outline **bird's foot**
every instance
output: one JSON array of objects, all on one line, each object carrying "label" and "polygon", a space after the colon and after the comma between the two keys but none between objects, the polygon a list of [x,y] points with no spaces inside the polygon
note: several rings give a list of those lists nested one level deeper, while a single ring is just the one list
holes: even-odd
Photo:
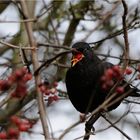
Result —
[{"label": "bird's foot", "polygon": [[93,136],[95,133],[95,129],[92,123],[91,123],[87,121],[85,125],[85,130],[87,133],[91,133]]},{"label": "bird's foot", "polygon": [[80,113],[80,120],[81,122],[85,122],[86,118],[86,114]]},{"label": "bird's foot", "polygon": [[90,122],[86,122],[85,127],[85,132],[84,139],[82,140],[89,140],[90,136],[91,135],[95,135],[94,131],[95,133],[95,128],[90,124],[88,123]]}]

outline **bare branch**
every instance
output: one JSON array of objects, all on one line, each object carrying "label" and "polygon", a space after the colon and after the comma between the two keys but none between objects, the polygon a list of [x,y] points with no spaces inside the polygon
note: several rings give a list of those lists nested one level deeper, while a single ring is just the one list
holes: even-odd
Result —
[{"label": "bare branch", "polygon": [[69,131],[70,133],[71,128],[72,129],[81,123],[80,119],[79,121],[78,121],[65,130],[59,137],[58,139],[61,140]]},{"label": "bare branch", "polygon": [[124,132],[120,129],[113,124],[115,123],[113,123],[103,115],[101,115],[110,125],[111,123],[111,126],[115,128],[117,130],[124,136],[129,140],[132,140],[132,138],[131,138]]},{"label": "bare branch", "polygon": [[24,20],[20,20],[16,21],[12,20],[0,20],[0,23],[19,23],[32,22],[36,22],[38,20],[36,19],[26,19]]},{"label": "bare branch", "polygon": [[124,9],[124,13],[122,18],[123,26],[124,40],[125,44],[124,51],[124,55],[126,60],[124,62],[124,69],[128,66],[129,60],[128,62],[129,58],[129,48],[128,35],[127,29],[126,18],[128,12],[128,8],[126,3],[125,0],[122,0],[123,7]]},{"label": "bare branch", "polygon": [[46,61],[39,67],[38,68],[34,73],[34,75],[37,75],[42,68],[46,66],[47,67],[49,67],[47,66],[59,57],[66,54],[71,53],[71,50],[67,50],[69,51],[65,51],[58,54],[52,58]]},{"label": "bare branch", "polygon": [[36,49],[38,48],[32,47],[22,47],[18,46],[5,42],[1,40],[0,39],[0,43],[7,46],[15,49],[19,49],[32,50]]},{"label": "bare branch", "polygon": [[[48,126],[46,118],[46,111],[44,103],[43,96],[40,92],[38,85],[41,83],[41,80],[39,75],[35,75],[35,78],[37,98],[39,109],[40,116],[41,120],[44,133],[45,137],[46,140],[50,138],[50,135]],[[30,46],[35,46],[33,47],[37,48],[37,45],[35,40],[33,36],[33,32],[31,23],[30,22],[26,22],[25,25],[27,33],[29,40]],[[32,58],[34,71],[39,67],[39,63],[37,59],[37,52],[38,51],[34,50],[32,52]],[[29,15],[26,3],[24,0],[19,1],[21,2],[21,6],[25,17],[24,18],[28,19],[28,15]]]}]

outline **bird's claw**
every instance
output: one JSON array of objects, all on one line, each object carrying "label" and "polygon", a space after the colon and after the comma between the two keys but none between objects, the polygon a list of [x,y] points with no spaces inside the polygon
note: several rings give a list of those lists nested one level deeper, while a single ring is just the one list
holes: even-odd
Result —
[{"label": "bird's claw", "polygon": [[80,114],[80,122],[85,122],[86,118],[86,115],[81,113]]}]

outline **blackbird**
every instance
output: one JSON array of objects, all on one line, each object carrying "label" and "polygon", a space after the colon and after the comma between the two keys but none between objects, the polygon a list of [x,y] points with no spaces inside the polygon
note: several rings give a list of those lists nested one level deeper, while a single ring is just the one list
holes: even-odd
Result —
[{"label": "blackbird", "polygon": [[[84,42],[77,42],[72,46],[73,52],[72,50],[72,55],[71,66],[68,70],[66,74],[66,80],[65,78],[66,84],[67,92],[70,99],[73,105],[79,112],[87,114],[88,113],[93,111],[94,110],[105,101],[109,93],[109,90],[103,90],[101,82],[101,78],[106,70],[113,67],[114,65],[108,62],[103,61],[98,58],[93,51],[89,44]],[[120,105],[121,101],[118,101],[106,110],[110,111],[116,108]],[[129,85],[125,87],[125,91],[131,89]],[[127,82],[123,81],[123,85]],[[117,99],[116,98],[116,97],[112,99],[113,100]],[[121,95],[117,95],[115,96],[119,96]]]}]

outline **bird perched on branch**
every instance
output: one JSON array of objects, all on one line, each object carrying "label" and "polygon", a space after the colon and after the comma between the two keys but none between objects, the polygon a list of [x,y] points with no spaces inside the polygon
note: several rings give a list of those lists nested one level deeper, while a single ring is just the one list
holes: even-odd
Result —
[{"label": "bird perched on branch", "polygon": [[[82,42],[77,42],[79,43],[75,43],[72,47],[73,51],[72,50],[71,68],[69,68],[66,74],[66,84],[67,92],[69,96],[69,98],[74,106],[79,112],[84,113],[92,112],[94,110],[106,100],[108,96],[113,95],[111,94],[113,93],[117,95],[110,101],[112,101],[116,99],[116,98],[126,92],[131,91],[129,92],[133,92],[137,89],[132,89],[123,79],[122,81],[121,73],[119,67],[112,64],[108,62],[101,61],[94,53],[92,49],[89,45],[88,43]],[[123,99],[121,99],[113,104],[106,109],[110,111],[118,107]],[[110,94],[110,91],[115,84],[120,80],[114,91]]]}]

